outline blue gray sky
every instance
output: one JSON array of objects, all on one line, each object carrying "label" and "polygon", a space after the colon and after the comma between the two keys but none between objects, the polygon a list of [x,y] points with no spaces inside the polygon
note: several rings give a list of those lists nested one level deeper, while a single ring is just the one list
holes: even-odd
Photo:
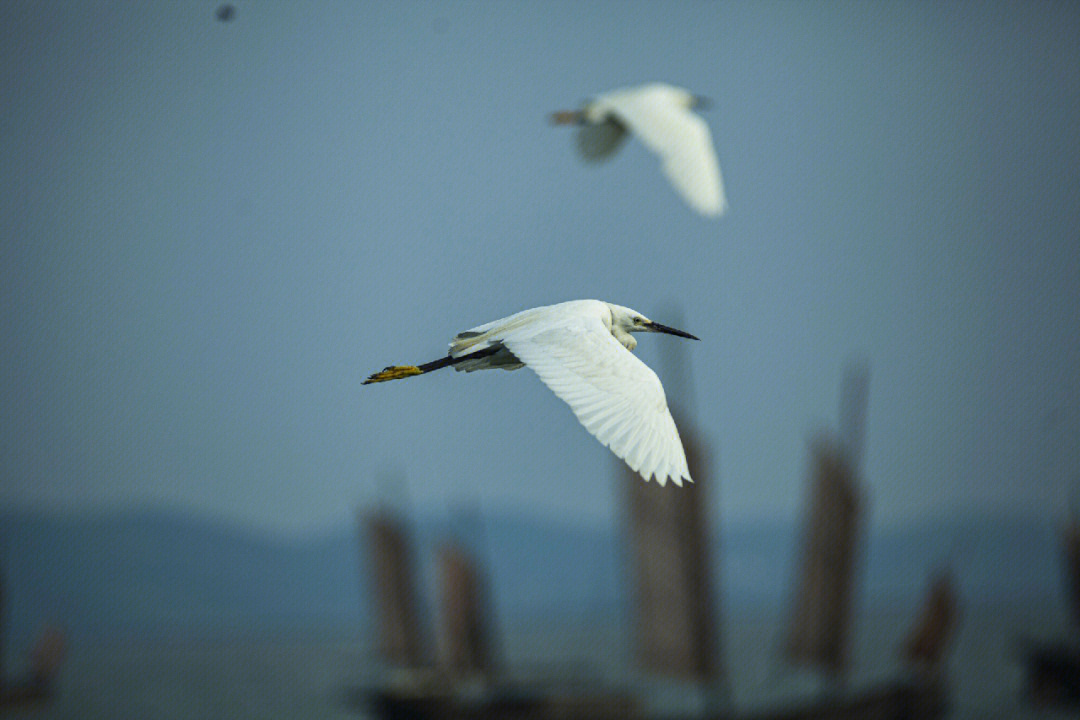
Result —
[{"label": "blue gray sky", "polygon": [[[713,444],[713,496],[725,519],[794,516],[802,499],[807,439],[816,428],[834,426],[842,366],[851,357],[866,358],[872,368],[864,461],[876,524],[928,517],[1017,511],[1059,517],[1080,471],[1080,12],[1077,3],[787,2],[238,2],[232,23],[215,21],[216,3],[32,2],[0,4],[0,502],[9,507],[73,512],[152,507],[192,510],[286,532],[309,532],[348,521],[356,503],[383,494],[381,477],[404,476],[414,505],[435,508],[477,497],[484,507],[596,521],[616,514],[612,458],[530,372],[442,373],[398,383],[361,388],[362,378],[385,365],[435,360],[455,332],[535,305],[592,297],[630,306],[662,323],[674,316],[703,341],[685,345],[700,430]],[[707,113],[728,191],[729,214],[711,222],[692,213],[668,186],[651,155],[633,141],[602,167],[585,167],[574,154],[572,131],[548,126],[546,116],[604,90],[656,80],[684,86],[715,101]],[[638,353],[673,385],[661,346],[675,338],[645,336]]]}]

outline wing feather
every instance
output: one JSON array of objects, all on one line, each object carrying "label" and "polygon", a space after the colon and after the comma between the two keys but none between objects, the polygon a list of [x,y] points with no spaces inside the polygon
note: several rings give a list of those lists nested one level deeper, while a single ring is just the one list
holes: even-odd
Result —
[{"label": "wing feather", "polygon": [[690,478],[681,441],[667,405],[662,385],[655,373],[616,340],[598,316],[563,314],[550,317],[551,322],[514,327],[492,335],[536,373],[556,395],[567,403],[585,428],[647,481],[653,476],[663,486],[669,478],[677,485]]},{"label": "wing feather", "polygon": [[710,132],[704,120],[689,109],[673,101],[669,88],[660,84],[645,87],[613,92],[603,96],[596,102],[604,111],[615,116],[633,132],[646,146],[660,157],[664,173],[689,205],[702,214],[709,216],[721,215],[727,207],[721,176]]}]

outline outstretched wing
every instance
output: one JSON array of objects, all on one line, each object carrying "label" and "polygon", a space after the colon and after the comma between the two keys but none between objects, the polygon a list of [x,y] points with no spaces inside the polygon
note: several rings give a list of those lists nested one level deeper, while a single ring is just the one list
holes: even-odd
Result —
[{"label": "outstretched wing", "polygon": [[690,478],[680,437],[667,405],[662,385],[654,372],[618,342],[597,316],[565,315],[541,326],[515,328],[499,334],[499,340],[518,358],[534,371],[557,396],[566,402],[586,429],[646,480],[654,476],[662,487],[669,477],[677,486]]},{"label": "outstretched wing", "polygon": [[586,123],[581,125],[578,130],[576,143],[580,156],[587,161],[595,162],[605,160],[614,154],[624,142],[627,135],[627,129],[617,119],[610,117],[599,123]]},{"label": "outstretched wing", "polygon": [[702,118],[675,100],[669,88],[660,84],[641,88],[613,92],[600,98],[597,104],[616,117],[641,139],[646,146],[660,157],[664,173],[689,205],[702,214],[709,216],[719,215],[726,209],[726,203],[719,167],[708,126]]}]

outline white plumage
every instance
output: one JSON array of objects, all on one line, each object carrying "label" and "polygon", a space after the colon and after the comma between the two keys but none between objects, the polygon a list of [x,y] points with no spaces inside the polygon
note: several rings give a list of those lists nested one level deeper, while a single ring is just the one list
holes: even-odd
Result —
[{"label": "white plumage", "polygon": [[706,216],[717,216],[723,213],[727,205],[720,172],[710,132],[705,121],[691,110],[700,100],[685,89],[661,83],[654,83],[637,87],[614,90],[603,94],[585,105],[581,111],[557,113],[552,118],[558,123],[583,123],[578,143],[579,149],[587,159],[596,160],[607,157],[619,147],[624,134],[628,131],[639,137],[648,148],[659,156],[665,174],[683,198],[693,209]]},{"label": "white plumage", "polygon": [[641,331],[663,332],[696,339],[684,332],[655,323],[629,308],[594,300],[579,300],[531,309],[473,328],[453,338],[448,357],[422,366],[391,367],[370,377],[366,382],[379,382],[451,366],[462,372],[496,368],[512,370],[528,365],[559,398],[566,402],[585,428],[647,481],[654,476],[661,486],[670,479],[677,485],[690,478],[681,441],[667,404],[663,388],[656,374],[630,352],[637,344],[631,333]]}]

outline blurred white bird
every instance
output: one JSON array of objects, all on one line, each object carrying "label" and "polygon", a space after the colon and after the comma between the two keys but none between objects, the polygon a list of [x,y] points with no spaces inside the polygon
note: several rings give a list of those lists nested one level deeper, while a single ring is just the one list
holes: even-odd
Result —
[{"label": "blurred white bird", "polygon": [[586,160],[597,161],[609,157],[622,143],[627,133],[632,131],[652,151],[660,157],[665,174],[687,203],[698,212],[706,216],[719,216],[727,207],[719,168],[708,126],[691,108],[707,106],[707,101],[684,89],[660,83],[646,85],[607,92],[588,102],[580,110],[554,112],[551,117],[554,124],[575,124],[580,126],[577,141],[578,150]]},{"label": "blurred white bird", "polygon": [[596,300],[579,300],[530,309],[462,332],[451,341],[447,357],[419,366],[391,366],[365,379],[364,385],[418,375],[449,366],[464,372],[496,368],[515,370],[528,365],[557,396],[566,402],[586,429],[647,481],[654,476],[662,487],[669,478],[680,487],[684,478],[691,481],[680,437],[666,402],[665,392],[656,374],[630,352],[637,346],[633,332],[660,332],[697,340],[693,335],[651,321],[632,309]]}]

